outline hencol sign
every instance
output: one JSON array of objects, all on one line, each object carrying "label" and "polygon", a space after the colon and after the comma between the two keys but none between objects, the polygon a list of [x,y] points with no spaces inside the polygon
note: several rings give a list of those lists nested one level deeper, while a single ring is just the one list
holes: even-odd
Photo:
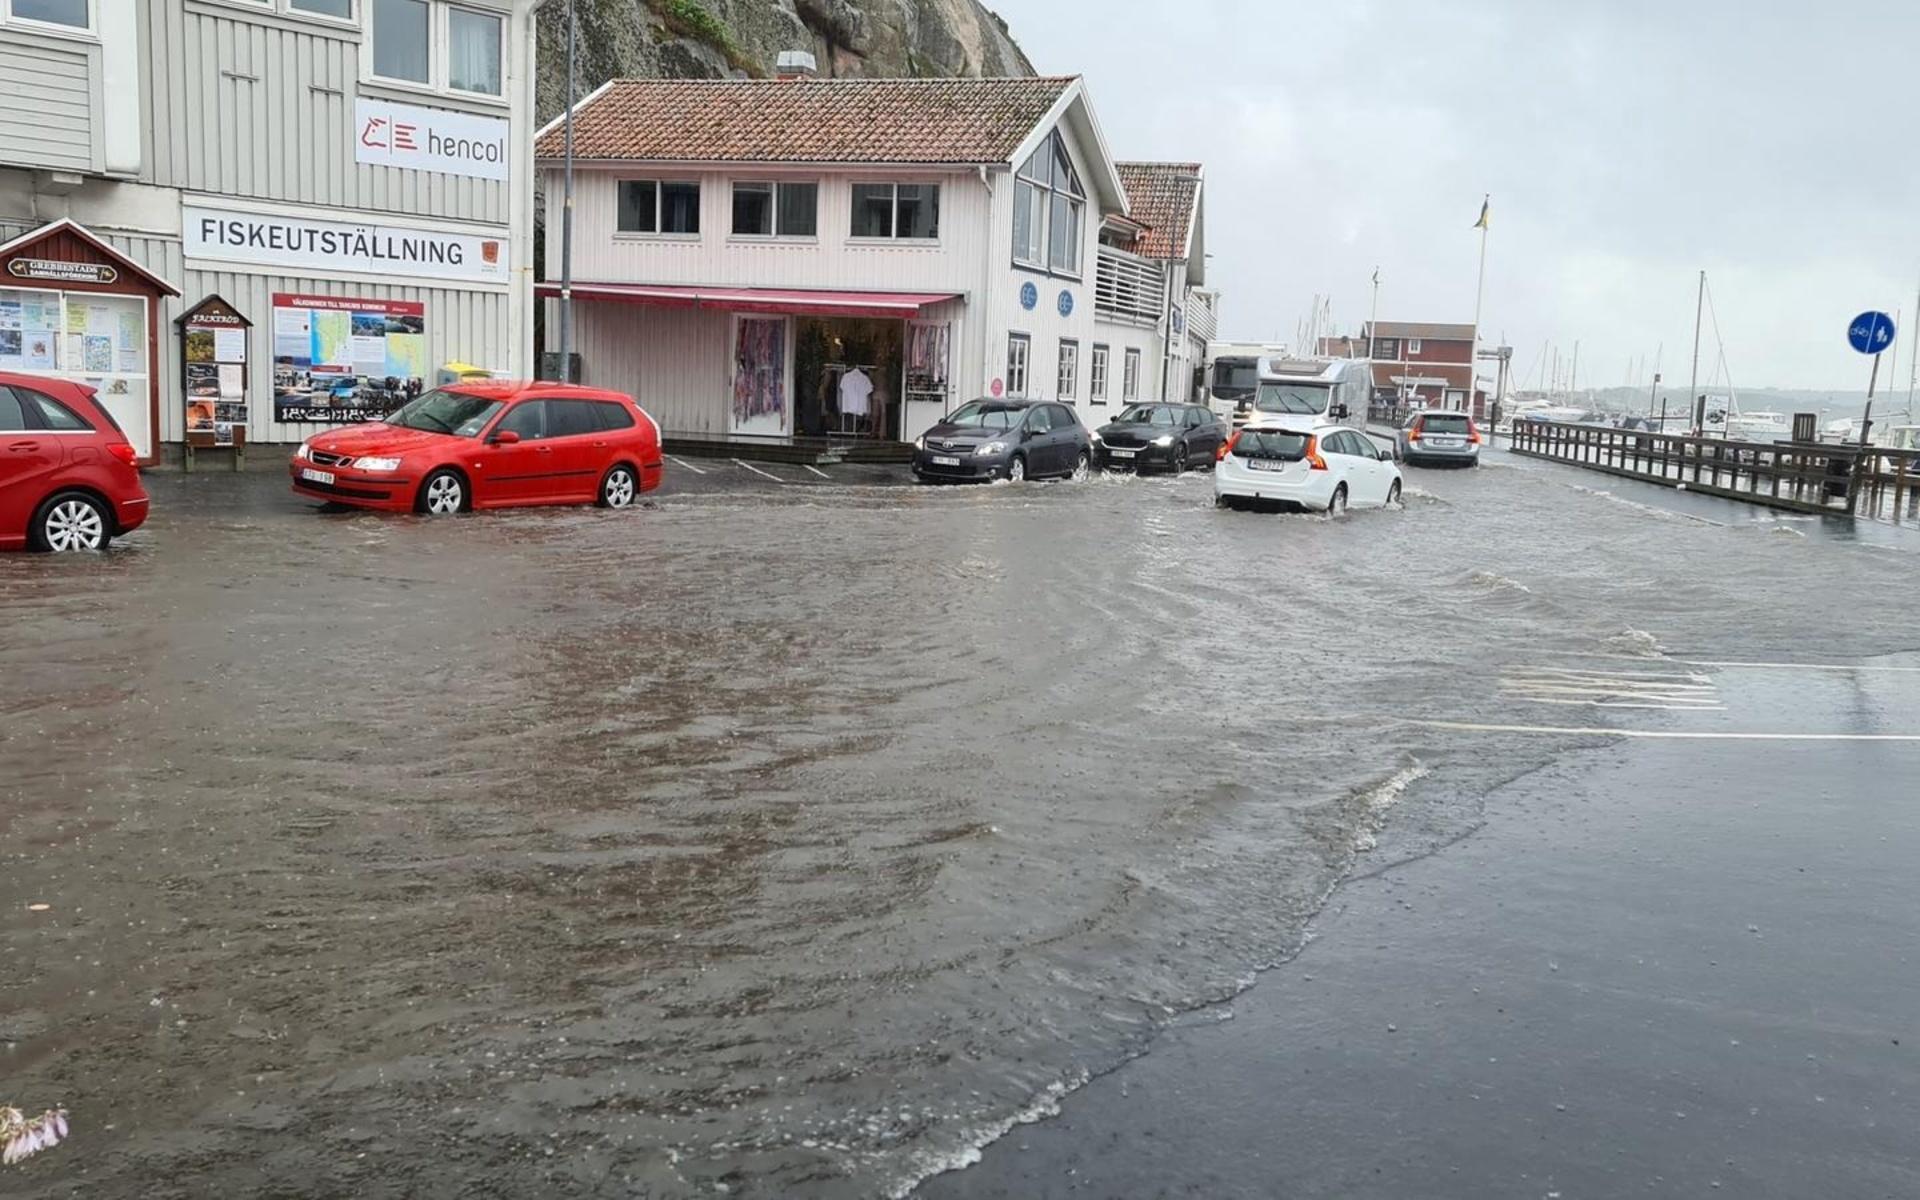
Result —
[{"label": "hencol sign", "polygon": [[503,284],[509,280],[506,238],[389,225],[318,220],[262,213],[183,205],[183,249],[186,258],[262,265],[297,274],[308,271],[397,276]]},{"label": "hencol sign", "polygon": [[356,101],[355,156],[358,163],[401,167],[469,177],[505,181],[508,177],[509,124],[506,120],[444,110],[397,104],[361,97]]}]

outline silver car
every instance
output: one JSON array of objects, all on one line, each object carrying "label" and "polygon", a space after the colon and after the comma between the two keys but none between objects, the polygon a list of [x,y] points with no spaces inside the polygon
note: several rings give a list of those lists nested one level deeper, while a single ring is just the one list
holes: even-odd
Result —
[{"label": "silver car", "polygon": [[1425,411],[1413,415],[1397,433],[1396,450],[1399,457],[1411,465],[1428,464],[1477,465],[1483,438],[1468,414],[1459,412]]}]

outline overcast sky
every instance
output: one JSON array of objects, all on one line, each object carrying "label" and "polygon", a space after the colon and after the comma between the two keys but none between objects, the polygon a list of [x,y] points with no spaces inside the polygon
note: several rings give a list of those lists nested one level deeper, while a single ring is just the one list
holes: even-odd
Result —
[{"label": "overcast sky", "polygon": [[[1224,291],[1223,336],[1290,338],[1316,293],[1329,295],[1343,331],[1367,319],[1372,268],[1381,267],[1380,318],[1468,322],[1473,317],[1480,198],[1493,193],[1483,331],[1515,346],[1516,372],[1531,386],[1547,339],[1568,355],[1579,338],[1582,386],[1626,383],[1630,359],[1661,357],[1666,382],[1685,388],[1698,270],[1706,269],[1735,385],[1864,389],[1868,363],[1845,347],[1846,323],[1863,308],[1905,309],[1904,343],[1920,278],[1920,4],[1868,0],[1839,5],[1802,0],[1368,0],[990,0],[1041,72],[1085,75],[1109,146],[1118,158],[1200,159],[1207,166],[1209,282]],[[1714,348],[1710,325],[1702,349],[1704,383]]]}]

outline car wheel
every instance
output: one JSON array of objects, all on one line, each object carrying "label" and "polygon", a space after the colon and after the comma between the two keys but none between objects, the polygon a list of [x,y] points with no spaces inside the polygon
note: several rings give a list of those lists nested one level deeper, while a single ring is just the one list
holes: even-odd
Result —
[{"label": "car wheel", "polygon": [[1402,494],[1402,485],[1398,479],[1391,482],[1386,501],[1387,507],[1392,507],[1400,502]]},{"label": "car wheel", "polygon": [[57,494],[44,503],[35,515],[30,531],[30,540],[33,548],[44,551],[59,552],[105,549],[111,541],[112,533],[108,515],[100,503],[84,493],[67,492]]},{"label": "car wheel", "polygon": [[601,507],[616,509],[627,507],[635,498],[637,486],[632,470],[624,464],[617,464],[608,471],[600,486],[598,502]]},{"label": "car wheel", "polygon": [[416,511],[430,515],[450,515],[459,513],[465,508],[468,500],[465,481],[457,472],[443,468],[430,474],[423,483],[416,502]]},{"label": "car wheel", "polygon": [[1023,456],[1016,454],[1010,460],[1006,470],[1006,477],[1009,482],[1017,483],[1024,482],[1027,477],[1025,460]]},{"label": "car wheel", "polygon": [[1189,447],[1183,442],[1173,446],[1170,455],[1170,473],[1177,477],[1186,471],[1189,463]]},{"label": "car wheel", "polygon": [[1070,478],[1075,482],[1084,482],[1089,478],[1091,470],[1090,454],[1083,450],[1078,453]]},{"label": "car wheel", "polygon": [[1348,504],[1348,495],[1346,485],[1342,483],[1337,486],[1326,510],[1329,515],[1340,515],[1346,511]]},{"label": "car wheel", "polygon": [[1215,507],[1218,509],[1230,509],[1234,507],[1231,497],[1216,494],[1215,499]]}]

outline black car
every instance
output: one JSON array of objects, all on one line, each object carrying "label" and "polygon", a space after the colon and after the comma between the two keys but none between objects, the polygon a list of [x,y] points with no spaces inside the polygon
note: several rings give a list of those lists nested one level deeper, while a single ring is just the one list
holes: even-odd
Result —
[{"label": "black car", "polygon": [[1104,469],[1167,470],[1177,473],[1193,466],[1212,465],[1229,435],[1228,427],[1206,406],[1171,403],[1146,402],[1129,405],[1112,422],[1098,429],[1098,462]]},{"label": "black car", "polygon": [[979,399],[961,406],[917,439],[911,464],[915,477],[923,481],[981,481],[1004,479],[1015,481],[1052,476],[1085,478],[1092,464],[1092,438],[1070,407],[1055,403],[1020,399]]}]

